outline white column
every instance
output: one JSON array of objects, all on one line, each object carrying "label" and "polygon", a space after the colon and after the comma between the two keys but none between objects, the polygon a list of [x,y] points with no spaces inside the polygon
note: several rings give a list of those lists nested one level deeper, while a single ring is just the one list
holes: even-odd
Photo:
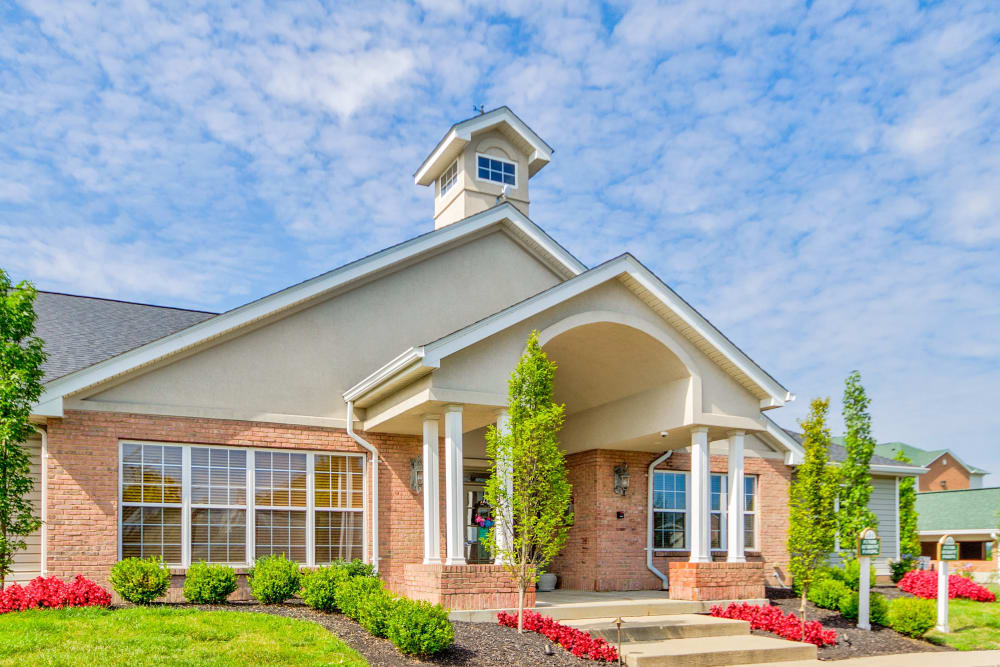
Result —
[{"label": "white column", "polygon": [[690,519],[691,523],[690,532],[691,541],[690,550],[690,562],[711,562],[710,547],[710,503],[708,427],[696,426],[691,429],[691,477],[690,481],[691,491]]},{"label": "white column", "polygon": [[744,504],[744,439],[745,435],[743,431],[733,431],[728,434],[728,477],[727,562],[745,562],[743,514]]},{"label": "white column", "polygon": [[441,563],[440,552],[440,500],[439,477],[440,473],[439,454],[439,416],[430,414],[423,417],[423,450],[422,454],[423,484],[424,540],[424,564],[437,564]]},{"label": "white column", "polygon": [[464,540],[465,536],[463,516],[464,512],[463,491],[464,486],[463,479],[462,410],[462,405],[447,405],[445,416],[445,456],[446,478],[446,538],[447,544],[446,565],[465,565]]},{"label": "white column", "polygon": [[[510,503],[502,503],[500,507],[495,508],[495,515],[497,531],[497,539],[499,550],[511,549],[513,536],[511,532],[512,522],[510,516]],[[503,484],[508,499],[512,494],[512,478],[509,458],[505,457],[497,459],[497,472]],[[510,431],[509,415],[506,409],[498,411],[496,426],[499,434],[503,436],[509,435]],[[506,560],[503,556],[498,554],[496,564],[504,564]]]},{"label": "white column", "polygon": [[939,560],[937,565],[938,577],[937,602],[937,615],[936,630],[943,633],[950,633],[948,616],[949,608],[949,592],[948,561]]}]

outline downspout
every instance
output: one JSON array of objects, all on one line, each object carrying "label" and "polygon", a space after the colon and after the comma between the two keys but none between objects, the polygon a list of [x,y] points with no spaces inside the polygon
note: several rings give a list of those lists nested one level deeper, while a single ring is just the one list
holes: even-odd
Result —
[{"label": "downspout", "polygon": [[653,461],[648,467],[647,482],[648,491],[647,510],[647,534],[646,565],[648,569],[662,581],[663,586],[662,590],[669,590],[669,580],[668,576],[656,568],[653,563],[653,536],[654,514],[653,510],[654,476],[654,471],[656,467],[672,456],[673,450],[669,450]]},{"label": "downspout", "polygon": [[47,519],[48,513],[47,509],[48,501],[48,454],[47,425],[36,424],[35,428],[40,433],[41,439],[40,464],[40,501],[41,505],[39,515],[42,522],[40,533],[41,546],[40,551],[40,576],[47,576]]},{"label": "downspout", "polygon": [[355,433],[353,425],[354,417],[354,400],[347,401],[346,428],[348,435],[358,444],[370,453],[372,457],[372,498],[371,505],[372,509],[371,528],[372,532],[371,549],[371,563],[377,573],[379,567],[378,542],[378,452],[375,447]]}]

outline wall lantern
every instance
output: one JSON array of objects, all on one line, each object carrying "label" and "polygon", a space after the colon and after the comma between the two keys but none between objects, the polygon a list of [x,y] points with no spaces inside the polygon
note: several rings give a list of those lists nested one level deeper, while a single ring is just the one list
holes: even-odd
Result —
[{"label": "wall lantern", "polygon": [[418,492],[422,491],[423,476],[422,463],[422,458],[410,458],[410,486],[411,490]]},{"label": "wall lantern", "polygon": [[622,463],[614,468],[614,492],[619,495],[626,496],[629,484],[630,476],[627,463]]}]

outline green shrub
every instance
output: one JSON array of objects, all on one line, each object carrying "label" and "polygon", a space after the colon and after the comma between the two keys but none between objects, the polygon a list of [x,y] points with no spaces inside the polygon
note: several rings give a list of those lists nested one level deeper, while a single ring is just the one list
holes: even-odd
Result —
[{"label": "green shrub", "polygon": [[[858,560],[852,558],[848,555],[844,554],[842,558],[843,563],[841,567],[837,568],[830,568],[829,575],[833,578],[841,581],[847,585],[850,589],[855,591],[859,590],[860,584],[860,565]],[[870,587],[874,587],[876,580],[876,575],[875,568],[870,565],[870,576],[869,583]]]},{"label": "green shrub", "polygon": [[841,598],[851,591],[842,581],[830,578],[821,580],[811,586],[808,592],[808,600],[817,606],[826,609],[838,609]]},{"label": "green shrub", "polygon": [[203,561],[189,566],[183,588],[183,595],[187,601],[196,604],[210,604],[225,603],[229,595],[237,589],[237,579],[235,569],[225,565],[211,565]]},{"label": "green shrub", "polygon": [[343,569],[349,577],[376,577],[374,566],[359,559],[349,561],[337,561],[333,566]]},{"label": "green shrub", "polygon": [[[884,626],[889,626],[888,615],[888,604],[884,596],[878,593],[871,592],[869,600],[869,622]],[[842,616],[853,621],[857,621],[859,616],[860,593],[856,591],[847,591],[839,600],[838,608]]]},{"label": "green shrub", "polygon": [[454,640],[454,629],[448,617],[448,612],[440,605],[432,605],[428,602],[399,599],[395,604],[389,619],[386,635],[401,652],[422,657],[436,654],[451,646]]},{"label": "green shrub", "polygon": [[256,599],[263,604],[273,604],[282,602],[290,598],[298,592],[300,579],[299,565],[282,554],[262,557],[256,560],[248,575],[251,592]]},{"label": "green shrub", "polygon": [[891,579],[894,584],[902,580],[906,573],[917,568],[918,562],[917,558],[911,555],[905,555],[900,560],[894,561],[890,561]]},{"label": "green shrub", "polygon": [[314,571],[304,573],[301,578],[302,589],[301,594],[303,601],[309,606],[315,609],[328,612],[337,611],[336,598],[336,590],[338,585],[346,582],[349,577],[345,568],[335,565],[321,566]]},{"label": "green shrub", "polygon": [[388,624],[397,604],[396,598],[390,593],[384,589],[370,592],[361,599],[358,605],[358,623],[375,637],[387,637]]},{"label": "green shrub", "polygon": [[359,609],[364,598],[373,593],[381,591],[383,587],[382,581],[375,577],[360,576],[345,579],[336,586],[335,599],[336,605],[343,614],[355,620],[359,620]]},{"label": "green shrub", "polygon": [[147,604],[167,593],[171,579],[170,571],[159,557],[152,556],[146,559],[134,558],[127,558],[113,565],[110,572],[110,582],[115,592],[122,598],[130,602],[138,604]]},{"label": "green shrub", "polygon": [[936,614],[935,601],[927,599],[915,598],[896,598],[889,603],[888,614],[888,623],[891,628],[900,633],[915,638],[919,638],[928,632],[936,624]]}]

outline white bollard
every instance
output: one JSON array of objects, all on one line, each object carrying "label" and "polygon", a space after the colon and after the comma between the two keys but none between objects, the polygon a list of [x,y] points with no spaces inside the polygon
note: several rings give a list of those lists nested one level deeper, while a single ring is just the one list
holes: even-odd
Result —
[{"label": "white bollard", "polygon": [[943,560],[938,560],[938,586],[937,609],[937,622],[936,629],[941,632],[946,633],[950,632],[948,622],[948,607],[949,597],[948,574],[948,562]]},{"label": "white bollard", "polygon": [[865,630],[871,630],[870,619],[870,556],[858,556],[860,580],[859,581],[859,600],[858,619],[857,628]]}]

